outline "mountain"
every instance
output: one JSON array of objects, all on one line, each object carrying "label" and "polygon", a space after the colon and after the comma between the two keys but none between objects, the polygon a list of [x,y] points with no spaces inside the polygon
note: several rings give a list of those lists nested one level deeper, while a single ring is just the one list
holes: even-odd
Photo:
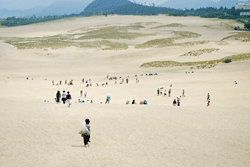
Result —
[{"label": "mountain", "polygon": [[113,11],[116,8],[121,6],[128,5],[126,4],[130,5],[133,3],[127,0],[95,0],[92,2],[84,9],[83,13],[87,13],[101,11],[105,11],[109,10]]},{"label": "mountain", "polygon": [[41,16],[56,15],[68,15],[74,13],[72,14],[77,14],[81,12],[81,11],[85,9],[85,7],[89,5],[92,1],[93,0],[81,0],[83,1],[77,0],[70,0],[72,1],[64,0],[57,0],[49,6],[45,8],[41,11],[39,15]]},{"label": "mountain", "polygon": [[3,19],[9,17],[14,17],[12,16],[19,17],[26,17],[35,15],[42,11],[43,7],[37,6],[39,7],[30,8],[32,9],[22,10],[9,10],[4,8],[0,9],[0,19]]},{"label": "mountain", "polygon": [[80,13],[85,7],[89,5],[93,0],[70,0],[72,1],[66,0],[57,0],[49,6],[45,7],[41,7],[39,6],[34,8],[23,10],[16,10],[0,9],[0,19],[3,19],[9,17],[14,17],[12,16],[19,17],[30,17],[34,15],[37,17],[40,17],[52,15],[67,15]]},{"label": "mountain", "polygon": [[237,4],[237,3],[241,3],[250,4],[250,0],[249,0],[245,2],[240,1],[236,0],[221,0],[218,2],[216,2],[208,0],[190,0],[186,1],[180,0],[169,0],[165,2],[159,5],[163,7],[168,7],[178,9],[185,9],[185,8],[189,9],[193,8],[195,9],[203,7],[215,7],[220,8],[221,6],[229,8],[231,8]]},{"label": "mountain", "polygon": [[79,14],[85,14],[93,12],[110,11],[114,12],[116,14],[145,14],[162,13],[166,13],[170,11],[174,11],[176,9],[172,9],[164,7],[146,6],[146,5],[134,3],[127,0],[95,0],[89,4],[84,10],[84,11]]}]

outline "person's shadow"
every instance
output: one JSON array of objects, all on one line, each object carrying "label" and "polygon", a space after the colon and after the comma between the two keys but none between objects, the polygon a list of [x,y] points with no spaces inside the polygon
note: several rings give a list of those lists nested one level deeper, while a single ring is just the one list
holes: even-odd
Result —
[{"label": "person's shadow", "polygon": [[72,147],[85,147],[82,145],[72,145]]}]

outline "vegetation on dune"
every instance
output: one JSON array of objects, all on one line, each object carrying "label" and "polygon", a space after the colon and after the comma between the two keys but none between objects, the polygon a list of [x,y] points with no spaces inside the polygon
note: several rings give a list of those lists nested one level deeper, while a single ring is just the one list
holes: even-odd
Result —
[{"label": "vegetation on dune", "polygon": [[250,59],[250,53],[244,53],[246,54],[241,54],[230,56],[225,57],[221,59],[208,61],[190,62],[185,62],[167,61],[157,61],[145,63],[140,66],[141,67],[149,68],[150,67],[166,67],[183,66],[191,66],[190,69],[198,68],[196,69],[205,68],[210,68],[214,67],[219,63],[225,62],[226,60],[231,59],[231,61],[241,61]]},{"label": "vegetation on dune", "polygon": [[85,33],[77,34],[75,35],[83,35],[75,40],[79,40],[94,39],[134,39],[140,37],[155,35],[157,34],[145,34],[133,32],[129,32],[128,30],[130,29],[134,30],[138,30],[146,27],[139,25],[132,25],[130,26],[118,26],[106,27],[96,30],[90,31]]},{"label": "vegetation on dune", "polygon": [[218,51],[220,49],[216,48],[211,48],[207,49],[202,49],[194,51],[191,51],[186,53],[180,56],[197,56],[201,55],[205,53],[211,53],[215,51]]},{"label": "vegetation on dune", "polygon": [[183,39],[188,38],[197,38],[201,36],[200,34],[195,33],[187,31],[171,31],[174,35],[174,37],[169,38],[157,39],[151,40],[146,42],[142,44],[139,44],[135,45],[135,48],[145,48],[156,47],[158,48],[172,46],[185,46],[199,44],[204,44],[210,42],[208,41],[198,41],[192,42],[178,43],[174,43],[175,40]]},{"label": "vegetation on dune", "polygon": [[152,29],[159,29],[167,27],[185,27],[187,26],[177,23],[171,23],[173,24],[163,25],[155,27],[150,28]]},{"label": "vegetation on dune", "polygon": [[218,45],[228,45],[228,43],[224,41],[216,41],[214,42]]},{"label": "vegetation on dune", "polygon": [[221,40],[232,39],[237,40],[241,40],[243,42],[249,42],[250,40],[250,32],[237,32],[239,33],[234,33],[234,34],[224,38]]},{"label": "vegetation on dune", "polygon": [[18,48],[19,49],[35,49],[33,48],[42,49],[49,48],[53,49],[57,49],[74,46],[76,47],[83,48],[100,48],[103,50],[119,50],[128,49],[128,45],[124,43],[111,42],[106,40],[99,41],[85,42],[72,42],[71,37],[71,35],[57,35],[55,36],[48,37],[34,38],[1,38],[6,41],[5,42],[14,46]]}]

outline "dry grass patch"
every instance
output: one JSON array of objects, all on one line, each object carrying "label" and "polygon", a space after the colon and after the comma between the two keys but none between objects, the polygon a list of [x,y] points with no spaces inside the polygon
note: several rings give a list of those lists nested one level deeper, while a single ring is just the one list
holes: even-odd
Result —
[{"label": "dry grass patch", "polygon": [[173,24],[163,25],[155,27],[150,28],[152,29],[159,29],[167,27],[185,27],[187,26],[177,23],[171,23]]},{"label": "dry grass patch", "polygon": [[172,31],[170,32],[174,34],[174,37],[169,38],[157,39],[151,40],[146,42],[142,44],[139,44],[135,45],[135,48],[147,48],[156,47],[158,48],[172,46],[186,46],[198,44],[204,44],[209,42],[207,41],[200,41],[192,42],[178,43],[174,43],[175,40],[183,39],[188,38],[197,38],[202,35],[199,34],[187,31]]},{"label": "dry grass patch", "polygon": [[38,38],[4,38],[5,42],[14,46],[18,48],[19,49],[35,49],[33,48],[42,49],[50,48],[53,49],[57,49],[69,47],[73,46],[81,48],[102,48],[102,50],[121,50],[128,49],[128,45],[124,43],[111,42],[106,40],[101,41],[85,42],[72,42],[71,38],[73,37],[70,35],[59,35],[55,36]]},{"label": "dry grass patch", "polygon": [[[105,40],[101,40],[103,41],[86,42],[77,43],[76,46],[82,48],[86,48],[84,47],[90,48],[103,48],[101,49],[104,50],[124,50],[128,49],[128,45],[124,43],[120,43],[112,42]],[[101,47],[106,47],[104,48]]]},{"label": "dry grass patch", "polygon": [[224,41],[215,41],[216,44],[219,45],[223,46],[228,45],[230,44]]},{"label": "dry grass patch", "polygon": [[232,39],[237,40],[241,40],[243,42],[249,42],[250,40],[250,32],[237,32],[239,33],[234,33],[234,34],[224,38],[221,40]]},{"label": "dry grass patch", "polygon": [[200,27],[205,27],[210,29],[214,29],[219,30],[217,29],[224,30],[234,30],[235,26],[232,25],[227,23],[222,22],[220,23],[219,23],[215,25],[204,25]]},{"label": "dry grass patch", "polygon": [[210,68],[214,67],[219,63],[225,62],[225,60],[230,59],[233,61],[241,61],[250,59],[250,53],[247,53],[243,54],[236,55],[230,56],[228,56],[218,60],[205,61],[193,62],[182,62],[182,63],[174,61],[157,61],[145,63],[140,66],[141,67],[147,67],[145,68],[152,67],[166,67],[183,66],[191,66],[191,69],[198,68],[196,69],[205,68]]},{"label": "dry grass patch", "polygon": [[134,39],[140,37],[155,35],[157,34],[153,33],[155,34],[146,34],[131,32],[127,31],[130,29],[134,30],[138,30],[141,28],[145,28],[144,26],[138,25],[130,25],[132,26],[128,26],[116,27],[118,26],[108,27],[102,28],[98,30],[95,30],[80,34],[74,34],[77,35],[84,35],[81,37],[77,38],[77,40],[94,39]]},{"label": "dry grass patch", "polygon": [[216,48],[210,48],[206,49],[202,49],[194,51],[191,51],[186,53],[180,56],[197,56],[201,55],[205,53],[211,53],[215,51],[218,51],[220,49]]},{"label": "dry grass patch", "polygon": [[157,24],[159,22],[137,22],[133,24],[141,25],[144,24],[144,25],[148,25]]}]

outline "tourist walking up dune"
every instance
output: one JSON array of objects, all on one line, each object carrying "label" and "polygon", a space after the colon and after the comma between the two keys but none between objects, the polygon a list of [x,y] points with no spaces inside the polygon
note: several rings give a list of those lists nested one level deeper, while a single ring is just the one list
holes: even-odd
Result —
[{"label": "tourist walking up dune", "polygon": [[109,105],[111,98],[109,94],[106,99],[105,105],[106,104],[108,103]]},{"label": "tourist walking up dune", "polygon": [[70,107],[70,106],[72,102],[71,103],[72,98],[70,92],[68,91],[66,96],[68,107]]},{"label": "tourist walking up dune", "polygon": [[210,106],[210,94],[208,92],[207,99],[207,106]]},{"label": "tourist walking up dune", "polygon": [[176,106],[176,99],[174,99],[173,104],[173,106]]},{"label": "tourist walking up dune", "polygon": [[57,105],[60,101],[60,99],[61,95],[59,89],[56,94],[56,99]]},{"label": "tourist walking up dune", "polygon": [[65,90],[63,90],[62,97],[63,104],[65,104],[66,100],[66,95]]}]

